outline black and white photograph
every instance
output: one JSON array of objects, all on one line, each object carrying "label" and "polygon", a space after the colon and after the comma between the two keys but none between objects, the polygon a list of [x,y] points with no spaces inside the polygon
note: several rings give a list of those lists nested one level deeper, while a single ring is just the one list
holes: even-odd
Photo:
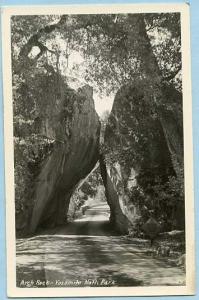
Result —
[{"label": "black and white photograph", "polygon": [[46,297],[63,296],[172,295],[194,294],[194,258],[192,148],[191,107],[189,52],[189,10],[187,5],[121,5],[94,6],[16,7],[5,8],[3,14],[4,104],[6,188],[8,296]]}]

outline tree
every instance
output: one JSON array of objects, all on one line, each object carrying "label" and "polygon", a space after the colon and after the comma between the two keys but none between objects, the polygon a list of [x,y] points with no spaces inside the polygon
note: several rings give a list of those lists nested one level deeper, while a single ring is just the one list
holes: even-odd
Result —
[{"label": "tree", "polygon": [[[67,42],[69,51],[79,51],[87,61],[87,68],[84,75],[87,80],[101,84],[106,85],[106,89],[111,88],[117,89],[132,80],[133,77],[138,78],[144,74],[151,74],[151,70],[155,69],[154,76],[158,77],[161,74],[162,79],[168,81],[173,80],[181,68],[180,35],[180,13],[174,13],[172,14],[120,14],[116,15],[112,14],[86,15],[38,16],[16,16],[12,18],[12,33],[13,59],[17,58],[20,62],[28,59],[33,62],[40,60],[46,55],[51,57],[52,49],[49,45],[53,46],[53,39],[60,38],[56,40],[59,51],[65,52],[65,49],[61,48],[60,40]],[[32,60],[29,55],[33,47],[38,47],[40,51]],[[119,82],[120,86],[115,87]]]},{"label": "tree", "polygon": [[[79,73],[86,82],[103,94],[115,93],[122,88],[135,86],[141,93],[140,115],[145,115],[145,110],[149,111],[149,116],[158,120],[161,124],[172,159],[173,168],[176,173],[174,177],[180,182],[181,189],[183,189],[183,139],[181,85],[181,52],[180,13],[165,13],[161,14],[113,14],[42,16],[13,16],[11,21],[12,35],[13,96],[14,108],[14,120],[15,148],[18,153],[15,157],[16,173],[20,186],[20,170],[25,170],[22,163],[21,152],[23,157],[33,169],[37,169],[42,157],[49,154],[53,147],[55,140],[39,135],[38,129],[41,125],[40,115],[46,105],[50,105],[48,97],[41,97],[47,82],[49,90],[55,81],[67,81],[67,74],[73,75]],[[134,126],[133,134],[146,142],[150,139],[150,132],[145,131],[147,120],[142,119],[138,127]],[[129,149],[120,149],[118,144],[118,149],[113,154],[114,158],[124,160],[127,164],[129,157]],[[144,147],[132,155],[134,160],[138,159],[143,156]],[[77,64],[71,57],[74,55],[79,56],[81,63]],[[144,136],[139,136],[140,126],[144,128]],[[90,193],[94,192],[88,185],[85,189]],[[133,117],[135,125],[138,119],[136,113]],[[53,90],[55,97],[62,92]],[[19,200],[21,192],[17,192]],[[73,65],[69,64],[71,58]],[[30,170],[27,166],[27,174]],[[32,97],[33,94],[38,96]],[[128,129],[124,127],[124,131]]]}]

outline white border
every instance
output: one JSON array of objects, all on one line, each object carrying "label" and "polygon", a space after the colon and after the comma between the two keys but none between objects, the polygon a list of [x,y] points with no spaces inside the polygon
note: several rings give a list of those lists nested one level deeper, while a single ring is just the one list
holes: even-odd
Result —
[{"label": "white border", "polygon": [[[194,221],[193,172],[192,110],[191,91],[190,54],[190,41],[189,6],[186,4],[128,4],[118,5],[114,4],[110,5],[96,5],[75,5],[30,6],[4,7],[2,10],[2,19],[3,47],[2,51],[3,59],[4,114],[4,131],[5,153],[6,205],[6,220],[7,254],[7,288],[9,297],[60,297],[101,296],[136,296],[169,295],[193,295],[195,291],[195,276]],[[181,12],[182,50],[182,65],[183,99],[184,145],[185,181],[186,233],[186,286],[161,286],[139,287],[107,287],[62,288],[16,288],[16,282],[15,225],[14,188],[13,132],[12,93],[11,66],[11,50],[10,17],[13,15],[31,15],[36,14],[41,15],[54,14],[89,14],[112,13],[152,13],[169,12]]]}]

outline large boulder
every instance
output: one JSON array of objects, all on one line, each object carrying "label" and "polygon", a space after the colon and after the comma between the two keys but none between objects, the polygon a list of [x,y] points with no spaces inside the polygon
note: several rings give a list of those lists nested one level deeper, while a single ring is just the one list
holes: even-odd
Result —
[{"label": "large boulder", "polygon": [[[37,183],[35,189],[34,206],[30,226],[31,232],[34,232],[38,225],[56,226],[66,222],[66,215],[71,195],[74,191],[79,183],[89,174],[94,167],[98,159],[98,150],[100,127],[99,120],[94,108],[94,103],[91,90],[88,86],[78,89],[77,93],[72,93],[71,102],[64,107],[67,109],[71,109],[71,119],[68,118],[67,115],[63,116],[64,101],[62,108],[60,107],[58,122],[56,122],[55,135],[63,141],[54,150],[45,163],[37,179]],[[53,106],[52,111],[50,118],[53,114]],[[53,130],[51,126],[49,130]],[[60,135],[60,131],[62,131],[61,137]],[[65,127],[67,130],[63,131]]]},{"label": "large boulder", "polygon": [[[41,137],[50,145],[50,150],[44,153],[44,147],[40,149],[39,159],[36,159],[25,166],[28,170],[31,180],[28,181],[29,187],[27,186],[20,195],[23,200],[20,205],[20,209],[16,210],[16,228],[20,235],[29,233],[33,233],[40,227],[53,227],[65,223],[69,204],[70,198],[80,182],[91,172],[99,158],[99,147],[100,125],[99,119],[95,111],[94,102],[92,95],[92,88],[85,86],[76,91],[70,88],[62,77],[54,72],[51,74],[36,74],[41,77],[32,78],[32,82],[27,82],[23,92],[29,101],[35,101],[36,105],[37,113],[32,123],[32,127],[29,133],[36,138]],[[27,139],[25,136],[24,141],[25,149],[29,157],[31,151],[34,151],[32,143],[27,146]],[[23,157],[16,161],[16,166],[21,165]],[[15,190],[19,189],[19,185],[17,185]],[[17,148],[14,152],[19,152]]]},{"label": "large boulder", "polygon": [[[116,95],[106,128],[104,140],[105,145],[104,150],[104,160],[106,164],[106,173],[107,183],[105,184],[108,203],[117,202],[118,206],[117,211],[121,210],[122,214],[127,218],[128,222],[122,221],[123,225],[127,227],[131,224],[133,226],[139,218],[145,207],[143,203],[139,203],[139,196],[144,201],[148,200],[152,207],[154,193],[153,186],[167,182],[170,177],[176,176],[174,160],[177,157],[178,163],[182,163],[182,144],[179,145],[178,140],[182,141],[182,132],[179,128],[178,124],[181,120],[180,113],[176,114],[174,108],[179,112],[178,105],[180,106],[180,94],[176,90],[174,94],[172,88],[168,87],[164,87],[169,99],[167,104],[159,105],[158,109],[156,105],[150,97],[144,93],[144,83],[141,81],[138,83],[122,87]],[[142,215],[144,222],[150,217],[150,210],[146,208],[145,215]],[[132,189],[136,196],[132,200]],[[157,113],[160,108],[162,113]],[[140,208],[142,204],[142,212]],[[161,211],[156,213],[161,214]]]}]

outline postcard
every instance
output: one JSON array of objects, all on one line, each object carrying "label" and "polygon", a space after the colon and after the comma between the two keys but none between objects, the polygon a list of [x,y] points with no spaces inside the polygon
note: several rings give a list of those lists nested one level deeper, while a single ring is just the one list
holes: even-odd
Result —
[{"label": "postcard", "polygon": [[147,4],[38,6],[12,6],[2,8],[4,117],[7,253],[7,289],[9,297],[57,297],[108,296],[194,295],[195,290],[193,169],[192,132],[192,112],[190,64],[189,8],[188,4]]}]

